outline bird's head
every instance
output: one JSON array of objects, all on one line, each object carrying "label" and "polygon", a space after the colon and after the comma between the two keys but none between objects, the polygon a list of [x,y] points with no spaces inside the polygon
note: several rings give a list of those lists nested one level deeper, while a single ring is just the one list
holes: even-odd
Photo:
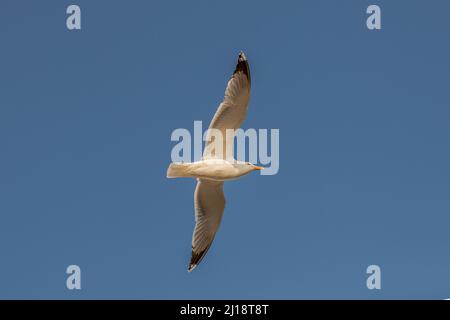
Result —
[{"label": "bird's head", "polygon": [[235,167],[236,167],[245,174],[256,170],[261,170],[265,168],[263,167],[254,165],[249,162],[247,162],[237,161],[235,165]]},{"label": "bird's head", "polygon": [[261,170],[265,168],[261,166],[257,166],[248,162],[247,164],[250,166],[251,166],[253,171],[256,170]]}]

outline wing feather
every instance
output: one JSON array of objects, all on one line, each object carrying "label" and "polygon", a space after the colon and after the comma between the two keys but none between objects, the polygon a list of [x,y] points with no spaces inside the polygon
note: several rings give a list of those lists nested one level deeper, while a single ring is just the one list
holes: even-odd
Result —
[{"label": "wing feather", "polygon": [[223,214],[225,206],[225,199],[223,191],[223,182],[219,181],[214,181],[201,179],[197,179],[197,186],[194,194],[195,216],[196,223],[192,238],[192,254],[188,270],[190,272],[198,265],[206,254],[213,241],[220,224]]},{"label": "wing feather", "polygon": [[[215,144],[215,135],[214,130],[209,130],[207,134],[205,147],[203,155],[204,158],[213,158],[228,159],[233,158],[233,150],[232,146],[234,135],[226,137],[226,129],[238,129],[246,118],[250,96],[251,82],[249,65],[245,55],[241,52],[233,75],[227,85],[223,102],[219,106],[209,126],[209,129],[215,129],[221,132],[222,138],[222,151],[216,149],[220,147],[220,143]],[[227,144],[229,152],[227,153]]]}]

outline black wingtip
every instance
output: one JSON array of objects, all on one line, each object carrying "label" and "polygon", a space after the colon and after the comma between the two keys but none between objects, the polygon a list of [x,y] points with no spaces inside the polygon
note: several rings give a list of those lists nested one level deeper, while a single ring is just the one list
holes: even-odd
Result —
[{"label": "black wingtip", "polygon": [[206,249],[198,253],[192,251],[191,259],[188,268],[188,272],[191,272],[202,260],[208,251],[208,250],[210,247],[209,245]]},{"label": "black wingtip", "polygon": [[188,271],[189,273],[192,272],[193,268],[194,270],[197,265],[195,264],[190,264],[188,268]]},{"label": "black wingtip", "polygon": [[248,62],[246,57],[244,53],[241,51],[239,54],[238,62],[235,69],[234,74],[238,73],[239,72],[243,72],[247,77],[250,83],[250,70]]},{"label": "black wingtip", "polygon": [[247,60],[245,55],[244,52],[241,51],[239,54],[239,60],[238,58],[239,63],[241,61],[245,61]]}]

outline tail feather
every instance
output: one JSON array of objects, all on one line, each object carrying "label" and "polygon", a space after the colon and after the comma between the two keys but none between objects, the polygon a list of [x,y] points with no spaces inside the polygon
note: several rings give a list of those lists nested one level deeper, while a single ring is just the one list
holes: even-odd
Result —
[{"label": "tail feather", "polygon": [[190,177],[189,172],[189,164],[185,163],[171,163],[168,168],[167,173],[167,178]]}]

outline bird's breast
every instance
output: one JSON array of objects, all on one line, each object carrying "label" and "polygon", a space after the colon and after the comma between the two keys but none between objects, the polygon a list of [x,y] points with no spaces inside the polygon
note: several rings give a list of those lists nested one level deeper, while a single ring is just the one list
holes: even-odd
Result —
[{"label": "bird's breast", "polygon": [[196,166],[198,167],[194,170],[194,175],[200,178],[222,181],[234,179],[238,177],[238,173],[236,169],[233,165],[227,162],[223,161],[206,161]]}]

